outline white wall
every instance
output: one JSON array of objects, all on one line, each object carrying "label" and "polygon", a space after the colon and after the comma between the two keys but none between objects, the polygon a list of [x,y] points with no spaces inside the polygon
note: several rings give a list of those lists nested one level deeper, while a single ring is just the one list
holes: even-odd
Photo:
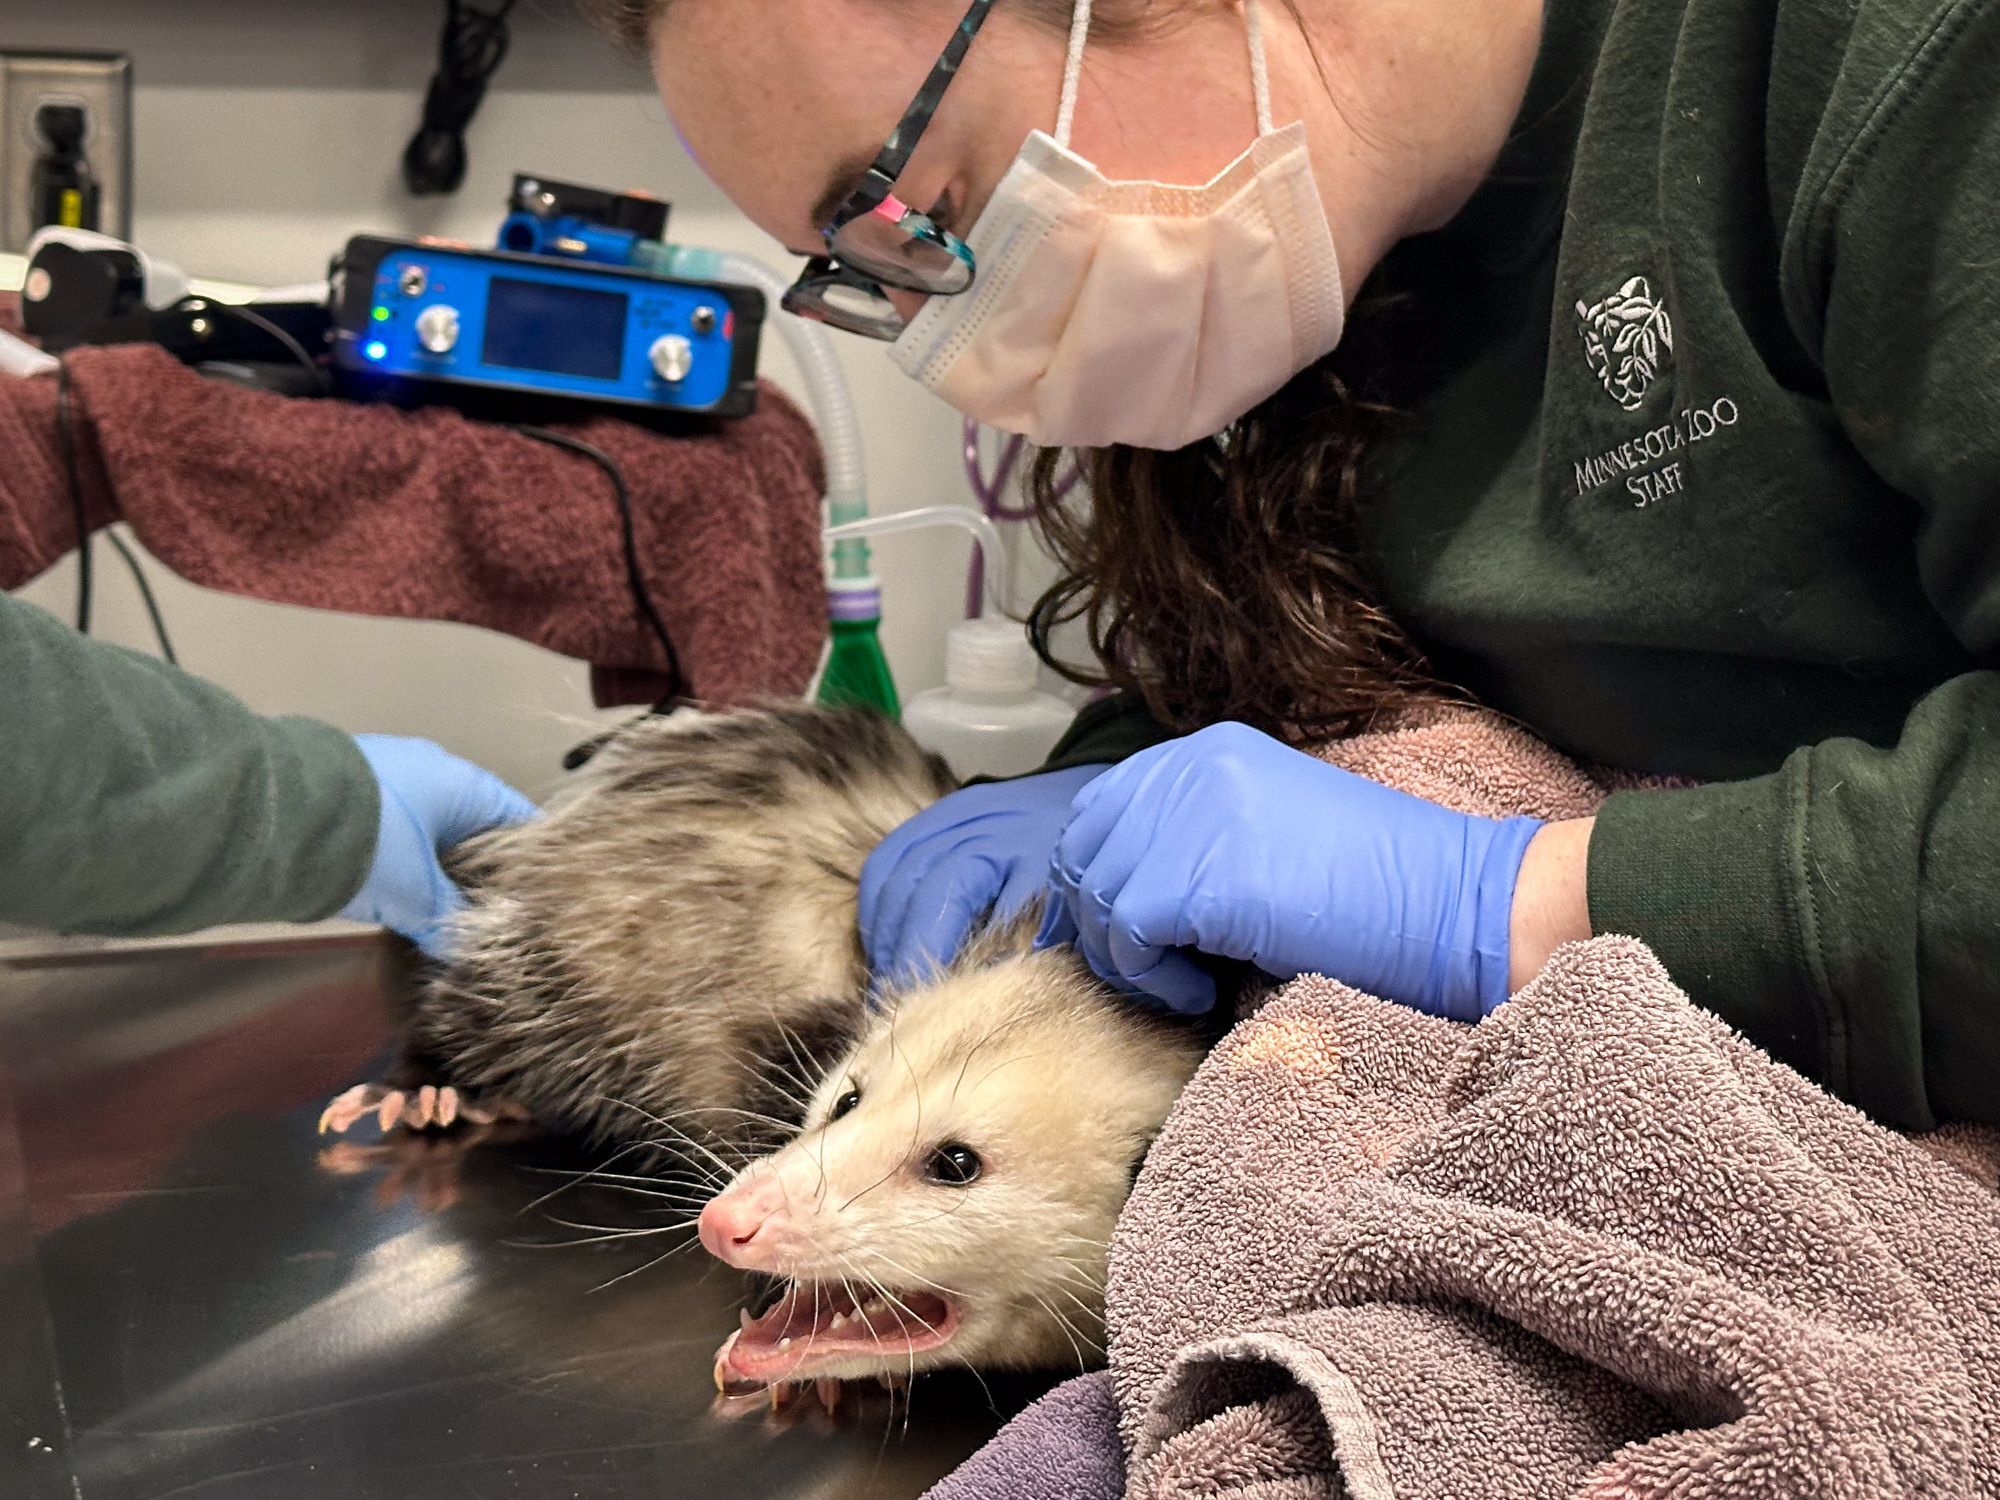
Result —
[{"label": "white wall", "polygon": [[[0,0],[0,47],[123,49],[135,59],[136,239],[197,275],[270,284],[320,276],[330,255],[355,231],[436,232],[482,241],[493,235],[514,170],[654,193],[674,203],[673,237],[772,257],[777,249],[731,211],[682,153],[646,78],[580,25],[561,0],[521,0],[512,51],[469,135],[471,168],[462,192],[448,200],[408,198],[396,170],[432,68],[441,0]],[[430,736],[538,793],[552,781],[558,757],[591,718],[584,667],[498,635],[450,624],[365,620],[228,598],[188,586],[155,567],[163,606],[185,665],[268,712],[308,712],[346,727]],[[959,420],[897,373],[874,344],[840,339],[863,418],[875,511],[966,499],[958,462]],[[948,534],[885,541],[876,555],[889,594],[884,637],[905,696],[942,679],[942,632],[960,610],[965,543]],[[142,612],[110,548],[97,548],[100,634],[144,648],[151,642]],[[26,597],[65,615],[73,608],[74,569],[67,563],[25,590]],[[796,390],[780,340],[767,335],[767,373]]]}]

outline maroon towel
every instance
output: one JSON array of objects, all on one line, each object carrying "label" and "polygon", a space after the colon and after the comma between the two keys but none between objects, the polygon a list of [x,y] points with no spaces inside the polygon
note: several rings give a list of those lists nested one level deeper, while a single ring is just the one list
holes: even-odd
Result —
[{"label": "maroon towel", "polygon": [[[333,400],[294,400],[199,376],[155,347],[81,349],[70,355],[73,434],[90,525],[123,518],[161,561],[194,583],[250,597],[371,615],[450,620],[489,627],[593,664],[593,690],[599,705],[650,701],[666,692],[664,656],[631,595],[611,482],[592,461],[441,407],[410,412]],[[797,409],[767,385],[756,414],[695,436],[667,436],[603,415],[551,426],[601,449],[622,468],[630,490],[642,571],[676,649],[688,694],[720,705],[804,690],[826,631],[820,521],[822,476],[815,436]],[[75,546],[75,526],[55,432],[56,380],[0,378],[0,588],[26,583]]]}]

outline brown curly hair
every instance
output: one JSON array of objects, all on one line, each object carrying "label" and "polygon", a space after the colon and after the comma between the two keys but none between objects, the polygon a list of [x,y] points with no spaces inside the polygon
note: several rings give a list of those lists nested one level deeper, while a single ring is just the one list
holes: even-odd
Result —
[{"label": "brown curly hair", "polygon": [[[1027,621],[1043,661],[1074,682],[1134,691],[1161,722],[1182,731],[1230,718],[1297,740],[1358,732],[1381,717],[1442,693],[1411,641],[1376,604],[1355,555],[1362,460],[1395,408],[1381,377],[1396,301],[1371,282],[1351,314],[1341,347],[1216,437],[1168,453],[1120,446],[1077,453],[1087,483],[1059,498],[1060,451],[1039,453],[1028,484],[1037,530],[1059,565],[1059,579],[1034,605]],[[577,0],[581,9],[630,51],[645,51],[654,22],[672,0]],[[1173,0],[1129,0],[1100,7],[1102,33],[1111,40],[1171,24]],[[1059,660],[1052,643],[1057,627],[1081,620],[1098,665],[1084,669]],[[1066,29],[1073,0],[1019,0],[1040,21]],[[1297,0],[1283,0],[1303,28]]]}]

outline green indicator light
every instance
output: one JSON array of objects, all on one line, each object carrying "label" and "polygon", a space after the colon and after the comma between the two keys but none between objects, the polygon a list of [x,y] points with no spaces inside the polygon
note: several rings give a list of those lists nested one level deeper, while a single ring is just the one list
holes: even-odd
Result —
[{"label": "green indicator light", "polygon": [[373,316],[374,320],[379,322],[388,320],[390,316],[390,310],[384,306],[376,306],[373,310]]}]

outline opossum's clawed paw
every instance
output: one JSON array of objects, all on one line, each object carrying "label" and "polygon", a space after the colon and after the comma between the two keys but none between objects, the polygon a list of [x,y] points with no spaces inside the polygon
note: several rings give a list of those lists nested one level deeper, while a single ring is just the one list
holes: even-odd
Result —
[{"label": "opossum's clawed paw", "polygon": [[[362,1084],[350,1088],[332,1100],[319,1117],[317,1129],[320,1134],[332,1133],[343,1134],[365,1117],[374,1113],[392,1091],[380,1085]],[[400,1095],[398,1095],[398,1111],[400,1111]]]},{"label": "opossum's clawed paw", "polygon": [[384,1134],[399,1128],[407,1131],[448,1130],[460,1125],[486,1126],[505,1123],[528,1123],[531,1117],[525,1109],[509,1100],[479,1097],[451,1086],[424,1085],[413,1089],[396,1089],[378,1084],[362,1084],[349,1089],[327,1105],[318,1122],[318,1132],[343,1134],[371,1114]]}]

